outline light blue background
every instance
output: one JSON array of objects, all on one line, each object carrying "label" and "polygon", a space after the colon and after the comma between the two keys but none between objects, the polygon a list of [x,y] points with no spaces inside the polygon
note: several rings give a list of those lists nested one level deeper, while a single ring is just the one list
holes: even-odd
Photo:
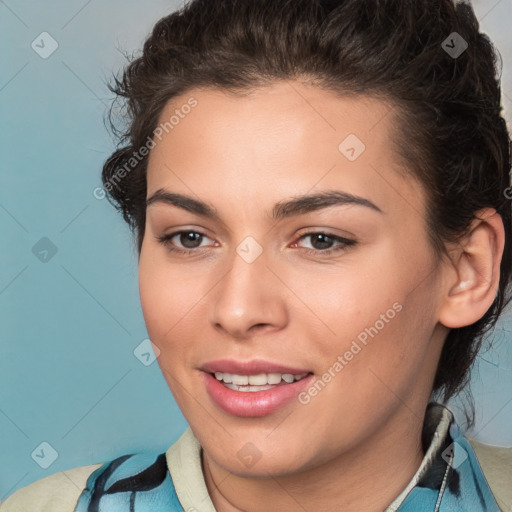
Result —
[{"label": "light blue background", "polygon": [[[0,273],[0,501],[17,489],[47,475],[73,467],[107,460],[119,455],[149,449],[166,450],[187,426],[156,364],[145,366],[134,356],[134,350],[147,336],[138,296],[136,251],[127,227],[109,202],[93,197],[93,190],[99,186],[102,163],[114,147],[102,120],[111,96],[104,82],[125,63],[121,51],[138,51],[156,20],[178,7],[178,2],[159,0],[141,2],[116,0],[45,1],[9,0],[0,3],[0,130],[0,229],[2,242]],[[512,324],[510,315],[498,325],[496,348],[480,357],[479,372],[475,372],[473,381],[477,410],[476,437],[493,444],[512,445]],[[476,2],[475,8],[485,31],[489,33],[506,59],[503,77],[504,103],[510,113],[512,90],[510,77],[512,41],[507,23],[512,19],[512,6],[509,0]],[[58,50],[45,60],[32,50],[31,42],[45,30],[58,42]],[[44,441],[56,450],[58,457],[46,470],[35,463],[30,454]],[[31,252],[34,245],[45,236],[57,247],[57,253],[45,264]]]}]

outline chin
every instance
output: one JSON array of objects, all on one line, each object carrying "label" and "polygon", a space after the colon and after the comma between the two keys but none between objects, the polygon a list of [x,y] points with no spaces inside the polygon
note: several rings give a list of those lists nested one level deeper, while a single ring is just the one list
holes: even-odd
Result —
[{"label": "chin", "polygon": [[290,465],[290,461],[286,454],[279,458],[271,457],[271,461],[267,455],[266,461],[264,456],[253,464],[248,463],[246,468],[243,462],[241,464],[237,458],[236,460],[230,459],[225,461],[221,460],[217,462],[223,468],[230,473],[242,478],[273,478],[284,477],[299,472],[304,468],[301,466]]}]

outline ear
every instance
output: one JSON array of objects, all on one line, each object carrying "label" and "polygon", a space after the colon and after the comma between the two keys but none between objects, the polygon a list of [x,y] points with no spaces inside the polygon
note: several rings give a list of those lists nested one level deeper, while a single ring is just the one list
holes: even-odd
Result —
[{"label": "ear", "polygon": [[470,227],[468,234],[450,252],[452,256],[452,265],[447,275],[443,298],[439,314],[439,322],[449,328],[457,328],[473,324],[481,318],[489,309],[497,295],[500,276],[500,266],[505,242],[504,225],[501,217],[493,208],[486,208],[478,212]]}]

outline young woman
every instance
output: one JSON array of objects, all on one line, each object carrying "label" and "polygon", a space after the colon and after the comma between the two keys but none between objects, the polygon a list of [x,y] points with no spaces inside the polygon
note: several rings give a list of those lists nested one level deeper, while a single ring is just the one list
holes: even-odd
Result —
[{"label": "young woman", "polygon": [[149,335],[159,353],[159,366],[190,427],[165,454],[140,453],[54,475],[18,491],[0,507],[1,511],[199,511],[204,512],[333,511],[510,511],[511,450],[495,451],[465,437],[445,403],[464,388],[484,334],[492,328],[510,298],[511,255],[510,138],[501,111],[494,47],[481,32],[471,7],[465,3],[381,0],[194,0],[181,10],[158,21],[142,52],[112,89],[127,101],[129,125],[119,147],[103,166],[103,188],[134,231],[139,253],[140,298]]}]

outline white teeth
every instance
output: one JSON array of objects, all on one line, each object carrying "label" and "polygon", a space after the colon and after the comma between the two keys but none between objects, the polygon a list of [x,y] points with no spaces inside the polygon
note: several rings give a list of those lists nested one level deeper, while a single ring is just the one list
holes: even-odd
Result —
[{"label": "white teeth", "polygon": [[266,374],[260,374],[256,375],[252,375],[248,377],[248,384],[260,386],[267,385],[267,378]]},{"label": "white teeth", "polygon": [[281,374],[277,373],[271,373],[267,375],[267,380],[268,384],[279,384],[281,380]]},{"label": "white teeth", "polygon": [[245,375],[232,375],[232,383],[235,385],[248,385],[249,383],[249,376]]},{"label": "white teeth", "polygon": [[[257,390],[263,390],[262,386],[273,385],[279,384],[282,380],[286,383],[290,383],[299,380],[309,374],[307,373],[303,373],[298,375],[274,373],[264,374],[265,373],[260,374],[247,376],[248,375],[239,375],[221,372],[215,372],[215,378],[220,381],[224,381],[224,384],[230,384],[236,387],[227,386],[231,389],[236,389],[237,386],[258,386]],[[265,389],[269,389],[266,386]]]},{"label": "white teeth", "polygon": [[228,388],[237,391],[248,392],[263,391],[272,388],[276,386],[269,385],[261,386],[238,386],[231,384],[223,384]]}]

